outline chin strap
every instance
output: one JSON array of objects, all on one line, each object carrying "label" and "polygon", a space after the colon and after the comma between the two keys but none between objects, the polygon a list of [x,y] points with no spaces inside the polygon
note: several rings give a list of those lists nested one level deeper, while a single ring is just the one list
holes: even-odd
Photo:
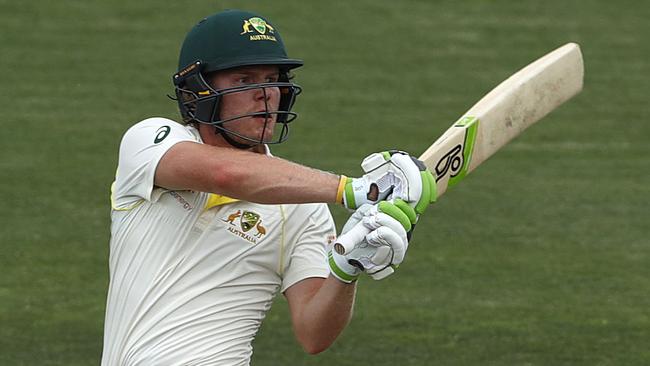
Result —
[{"label": "chin strap", "polygon": [[[231,136],[228,130],[219,125],[215,125],[215,134],[220,135],[224,138],[225,141],[234,147],[240,149],[249,149],[254,147],[260,144],[263,144],[264,137],[264,133],[263,131],[262,136],[259,142],[255,144],[248,144],[235,141]],[[265,130],[267,126],[268,120],[265,120],[264,129]],[[268,104],[266,107],[268,111]]]},{"label": "chin strap", "polygon": [[215,134],[217,135],[221,135],[227,143],[228,143],[234,147],[240,149],[246,150],[251,148],[257,145],[252,145],[239,142],[235,141],[225,130],[215,126]]}]

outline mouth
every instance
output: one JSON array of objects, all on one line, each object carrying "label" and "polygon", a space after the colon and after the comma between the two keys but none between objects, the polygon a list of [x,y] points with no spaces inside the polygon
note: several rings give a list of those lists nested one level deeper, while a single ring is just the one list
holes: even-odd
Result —
[{"label": "mouth", "polygon": [[255,112],[253,118],[257,120],[263,121],[268,119],[270,121],[274,120],[273,119],[273,114],[271,114],[264,110],[260,111]]}]

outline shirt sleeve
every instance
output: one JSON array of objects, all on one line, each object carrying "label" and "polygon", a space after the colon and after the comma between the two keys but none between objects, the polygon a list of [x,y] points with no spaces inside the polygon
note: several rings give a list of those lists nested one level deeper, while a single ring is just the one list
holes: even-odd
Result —
[{"label": "shirt sleeve", "polygon": [[117,172],[115,181],[112,188],[112,203],[114,209],[125,209],[143,200],[154,201],[158,198],[153,194],[155,171],[160,160],[167,151],[178,142],[187,141],[198,142],[198,138],[186,127],[174,121],[163,118],[150,118],[137,123],[128,130],[123,137],[120,146]]},{"label": "shirt sleeve", "polygon": [[294,284],[304,279],[312,277],[327,278],[330,272],[327,262],[327,251],[330,245],[336,239],[336,230],[333,218],[326,204],[308,205],[315,208],[308,212],[309,216],[302,232],[295,243],[289,255],[288,263],[284,271],[281,290],[283,292]]}]

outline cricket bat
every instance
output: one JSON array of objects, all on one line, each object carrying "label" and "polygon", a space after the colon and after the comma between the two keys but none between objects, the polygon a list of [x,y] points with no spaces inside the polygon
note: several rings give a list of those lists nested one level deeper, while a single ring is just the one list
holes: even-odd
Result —
[{"label": "cricket bat", "polygon": [[[511,76],[492,90],[474,105],[447,130],[419,157],[435,177],[437,186],[437,199],[515,137],[581,91],[583,87],[584,68],[582,55],[578,43],[569,43],[538,59]],[[334,246],[337,253],[344,254],[370,232],[360,223],[351,230],[338,238]]]}]

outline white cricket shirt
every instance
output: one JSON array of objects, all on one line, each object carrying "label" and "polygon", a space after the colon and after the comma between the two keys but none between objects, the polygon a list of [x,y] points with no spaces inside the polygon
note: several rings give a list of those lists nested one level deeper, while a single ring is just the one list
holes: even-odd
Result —
[{"label": "white cricket shirt", "polygon": [[104,332],[103,366],[159,365],[248,365],[252,354],[251,343],[275,295],[301,280],[310,277],[327,277],[326,246],[335,236],[335,225],[326,204],[278,205],[264,205],[234,200],[213,194],[190,191],[172,191],[153,186],[156,166],[163,155],[171,146],[182,141],[202,142],[197,130],[163,118],[151,118],[136,124],[125,133],[120,147],[118,167],[111,194],[112,212],[110,251],[110,278]]}]

